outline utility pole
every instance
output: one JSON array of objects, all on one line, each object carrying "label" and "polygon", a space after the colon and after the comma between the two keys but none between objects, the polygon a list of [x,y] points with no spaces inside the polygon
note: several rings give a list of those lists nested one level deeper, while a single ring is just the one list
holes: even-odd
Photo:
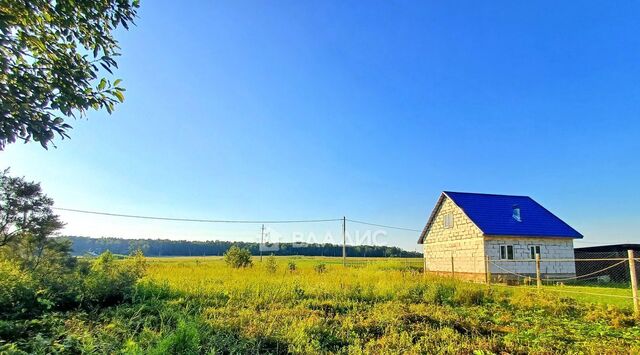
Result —
[{"label": "utility pole", "polygon": [[343,266],[346,266],[346,216],[343,216],[343,248],[342,252],[343,256]]},{"label": "utility pole", "polygon": [[260,262],[262,262],[262,251],[264,243],[264,224],[262,224],[261,231],[261,242],[259,247],[260,255]]}]

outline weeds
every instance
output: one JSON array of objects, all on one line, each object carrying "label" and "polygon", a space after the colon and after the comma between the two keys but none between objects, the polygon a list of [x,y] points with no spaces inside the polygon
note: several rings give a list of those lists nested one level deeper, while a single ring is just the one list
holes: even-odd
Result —
[{"label": "weeds", "polygon": [[[638,353],[640,349],[640,325],[629,311],[615,307],[598,306],[560,297],[515,289],[503,289],[433,277],[386,265],[382,267],[343,268],[326,259],[312,258],[297,258],[293,273],[291,267],[270,270],[266,267],[229,269],[222,259],[206,259],[150,260],[145,278],[136,285],[128,302],[98,310],[79,311],[35,319],[29,330],[32,337],[0,344],[0,352],[81,352],[138,354],[155,353],[203,354],[208,353],[333,353],[356,354],[404,353],[482,354],[503,353]],[[18,279],[11,288],[22,289],[30,285],[29,279]],[[13,334],[19,334],[22,329],[14,329]]]}]

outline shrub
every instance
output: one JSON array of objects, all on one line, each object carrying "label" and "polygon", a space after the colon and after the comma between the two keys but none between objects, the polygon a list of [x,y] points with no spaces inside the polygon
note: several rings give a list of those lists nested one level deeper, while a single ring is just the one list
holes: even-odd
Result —
[{"label": "shrub", "polygon": [[91,306],[108,306],[120,303],[132,297],[137,280],[144,275],[146,267],[146,263],[144,258],[140,252],[135,253],[132,257],[124,261],[117,261],[111,252],[106,251],[97,258],[92,264],[89,272],[83,279],[83,286],[81,298],[83,304]]},{"label": "shrub", "polygon": [[289,261],[287,266],[289,271],[291,272],[295,272],[297,268],[297,266],[295,262],[293,261]]},{"label": "shrub", "polygon": [[0,318],[11,318],[34,309],[37,302],[37,290],[36,285],[30,274],[20,268],[16,265],[9,262],[0,260]]},{"label": "shrub", "polygon": [[406,302],[416,303],[420,303],[424,301],[424,296],[428,289],[427,285],[420,283],[413,285],[409,286],[404,292],[400,294],[400,299]]},{"label": "shrub", "polygon": [[447,304],[451,303],[456,290],[455,284],[448,284],[443,282],[441,283],[437,283],[433,285],[427,291],[424,296],[427,302],[439,305]]},{"label": "shrub", "polygon": [[252,266],[251,254],[248,249],[242,249],[236,246],[231,246],[224,254],[225,263],[229,266],[233,268],[241,268],[248,267]]},{"label": "shrub", "polygon": [[297,283],[293,285],[292,293],[295,297],[297,299],[301,299],[305,298],[305,290]]},{"label": "shrub", "polygon": [[273,254],[268,257],[267,258],[265,266],[266,270],[270,273],[275,273],[277,270],[277,264],[275,258],[275,257]]},{"label": "shrub", "polygon": [[482,305],[488,303],[492,301],[491,295],[490,295],[488,290],[474,287],[467,285],[467,287],[460,287],[457,289],[453,298],[453,302],[458,305],[472,306],[477,305]]},{"label": "shrub", "polygon": [[314,270],[318,273],[325,273],[326,271],[326,264],[322,263],[321,263],[314,265]]}]

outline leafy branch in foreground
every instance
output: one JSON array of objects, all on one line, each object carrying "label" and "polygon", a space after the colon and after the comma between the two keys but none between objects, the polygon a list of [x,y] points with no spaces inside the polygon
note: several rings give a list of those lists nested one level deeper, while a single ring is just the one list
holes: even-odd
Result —
[{"label": "leafy branch in foreground", "polygon": [[92,1],[53,0],[17,1],[0,0],[0,150],[19,139],[27,142],[31,140],[37,141],[46,149],[57,133],[61,138],[69,137],[67,132],[71,127],[64,119],[85,117],[87,109],[113,111],[116,104],[123,101],[125,88],[121,88],[119,79],[112,82],[106,78],[97,79],[100,71],[104,70],[112,74],[117,65],[115,59],[119,54],[119,46],[113,35],[113,31],[121,26],[127,29],[132,24],[139,6],[139,0],[114,0]]}]

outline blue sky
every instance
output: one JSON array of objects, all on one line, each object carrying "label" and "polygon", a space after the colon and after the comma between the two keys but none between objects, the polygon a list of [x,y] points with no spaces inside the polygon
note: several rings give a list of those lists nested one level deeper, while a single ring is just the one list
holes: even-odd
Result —
[{"label": "blue sky", "polygon": [[[584,234],[584,245],[639,240],[640,122],[640,27],[638,2],[570,2],[458,1],[434,2],[284,1],[276,3],[257,1],[192,2],[188,6],[174,1],[143,1],[137,28],[118,34],[123,52],[116,77],[123,78],[127,100],[112,114],[89,112],[88,119],[73,122],[72,140],[56,141],[58,149],[43,150],[36,144],[13,144],[0,154],[0,167],[11,166],[13,173],[37,180],[60,207],[175,217],[245,219],[350,218],[421,229],[441,190],[530,195]],[[255,240],[260,226],[197,224],[143,221],[60,213],[68,224],[64,232],[77,235],[195,239]],[[292,233],[339,234],[339,222],[315,225],[273,226],[273,234],[289,238]],[[415,250],[418,233],[390,231],[380,242]],[[367,230],[364,226],[348,225],[351,232]]]}]

